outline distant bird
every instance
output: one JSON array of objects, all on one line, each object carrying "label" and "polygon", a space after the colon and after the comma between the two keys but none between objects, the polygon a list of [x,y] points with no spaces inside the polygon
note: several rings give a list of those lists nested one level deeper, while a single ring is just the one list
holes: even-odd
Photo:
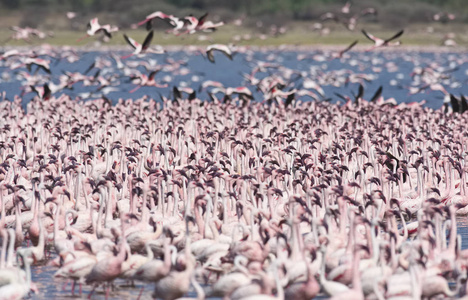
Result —
[{"label": "distant bird", "polygon": [[350,8],[351,4],[350,1],[347,1],[345,5],[341,8],[341,12],[344,14],[349,14],[350,12]]},{"label": "distant bird", "polygon": [[341,9],[341,14],[338,14],[331,12],[324,13],[320,18],[323,22],[324,21],[332,20],[345,26],[348,30],[353,31],[355,30],[358,20],[362,17],[369,15],[377,15],[377,9],[370,7],[363,10],[350,16],[349,17],[349,12],[350,2],[347,2],[345,6]]},{"label": "distant bird", "polygon": [[452,21],[456,19],[456,17],[454,14],[446,12],[440,12],[433,15],[433,19],[434,21],[444,23],[444,24],[450,22],[448,21]]},{"label": "distant bird", "polygon": [[332,53],[332,55],[331,59],[340,58],[342,58],[343,54],[351,50],[358,42],[358,40],[356,40],[347,47],[344,49],[340,51]]},{"label": "distant bird", "polygon": [[[181,28],[182,30],[185,25],[185,31],[181,33],[193,34],[200,31],[205,32],[212,32],[216,30],[216,28],[225,24],[222,22],[215,23],[206,20],[208,13],[205,14],[198,18],[191,15],[185,17],[182,20],[184,24],[180,29],[180,24],[174,28],[173,32],[179,35]],[[181,20],[177,21],[180,22]]]},{"label": "distant bird", "polygon": [[40,69],[44,70],[46,73],[51,74],[50,66],[50,62],[47,60],[39,58],[26,58],[24,61],[23,65],[27,65],[26,66],[29,72],[31,72],[31,66],[34,65],[38,67],[39,68],[35,71],[37,72]]},{"label": "distant bird", "polygon": [[12,40],[23,40],[27,42],[31,42],[30,37],[33,36],[38,37],[36,38],[43,39],[47,37],[47,36],[51,36],[54,34],[50,33],[47,34],[37,29],[32,28],[28,27],[23,28],[16,26],[11,26],[10,29],[15,32],[3,43],[9,42],[7,41]]},{"label": "distant bird", "polygon": [[377,10],[374,8],[370,7],[365,9],[364,9],[360,12],[360,16],[362,17],[368,15],[374,15],[374,16],[378,14]]},{"label": "distant bird", "polygon": [[167,84],[160,84],[156,82],[154,78],[156,74],[161,70],[159,68],[158,70],[152,71],[148,76],[144,74],[140,74],[139,76],[135,76],[132,78],[132,82],[134,80],[138,80],[138,86],[128,92],[132,93],[144,86],[152,86],[160,88],[164,88],[167,87]]},{"label": "distant bird", "polygon": [[213,51],[219,51],[221,52],[231,60],[233,59],[231,50],[228,46],[220,44],[212,44],[214,45],[209,45],[206,50],[207,57],[209,61],[213,63],[215,62],[214,58]]},{"label": "distant bird", "polygon": [[66,17],[71,20],[72,19],[76,18],[77,14],[74,12],[70,12],[72,11],[66,13]]},{"label": "distant bird", "polygon": [[131,54],[122,57],[122,59],[124,59],[130,57],[134,55],[143,54],[148,52],[157,53],[163,53],[164,51],[162,50],[158,51],[154,50],[150,51],[151,50],[149,47],[151,42],[153,38],[154,32],[150,31],[146,37],[143,43],[144,44],[140,44],[131,38],[124,34],[124,37],[128,44],[134,48],[134,52]]},{"label": "distant bird", "polygon": [[233,88],[232,87],[224,88],[216,88],[212,90],[212,94],[215,94],[219,92],[224,94],[223,102],[231,101],[233,93],[234,94],[238,94],[239,98],[245,101],[254,99],[253,98],[252,92],[246,87],[242,86],[241,87],[237,87]]},{"label": "distant bird", "polygon": [[44,87],[39,87],[31,86],[32,91],[36,93],[38,97],[42,100],[48,100],[51,98],[52,94],[52,92],[47,83],[46,83],[42,86]]},{"label": "distant bird", "polygon": [[377,48],[382,47],[388,46],[392,45],[395,46],[400,44],[400,42],[398,41],[392,44],[390,44],[390,42],[400,37],[404,32],[404,30],[402,30],[397,33],[391,37],[385,40],[383,39],[378,38],[367,32],[363,29],[362,32],[367,38],[375,43],[375,45],[366,51],[370,51]]},{"label": "distant bird", "polygon": [[87,37],[93,36],[101,32],[110,39],[112,37],[112,33],[118,31],[118,27],[109,25],[110,24],[104,25],[100,25],[98,19],[99,18],[93,18],[88,22],[87,27],[87,31],[85,36],[77,40],[79,42],[82,40]]},{"label": "distant bird", "polygon": [[331,12],[327,12],[320,16],[320,20],[323,21],[332,20],[337,22],[339,21],[337,16],[333,13]]},{"label": "distant bird", "polygon": [[202,17],[197,18],[191,15],[185,17],[184,20],[189,23],[187,25],[187,29],[186,33],[192,33],[196,32],[199,27],[203,25],[208,15],[208,13],[206,13],[201,16]]},{"label": "distant bird", "polygon": [[182,92],[183,92],[189,95],[188,96],[187,100],[191,101],[195,99],[196,99],[196,92],[194,89],[187,87],[178,87],[174,86],[173,89],[173,102],[177,103],[182,100],[183,100],[182,96]]}]

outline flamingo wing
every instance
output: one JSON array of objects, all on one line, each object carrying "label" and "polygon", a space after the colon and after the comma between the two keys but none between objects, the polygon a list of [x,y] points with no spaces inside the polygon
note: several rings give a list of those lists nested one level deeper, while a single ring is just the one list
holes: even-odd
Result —
[{"label": "flamingo wing", "polygon": [[246,87],[236,87],[233,92],[234,93],[236,93],[240,95],[243,95],[249,98],[249,99],[253,99],[252,92]]},{"label": "flamingo wing", "polygon": [[214,59],[213,50],[211,49],[209,50],[206,51],[206,52],[208,60],[213,63],[215,62]]},{"label": "flamingo wing", "polygon": [[362,32],[368,39],[374,42],[375,42],[379,39],[377,38],[371,34],[367,32],[363,29]]},{"label": "flamingo wing", "polygon": [[350,50],[358,43],[358,40],[355,41],[351,44],[345,49],[340,52],[341,55]]},{"label": "flamingo wing", "polygon": [[[229,47],[225,45],[215,44],[216,45],[211,45],[207,47],[207,53],[208,59],[212,62],[214,62],[212,51],[216,50],[221,52],[231,60],[233,59],[232,57],[232,53]],[[211,59],[210,57],[211,55]]]},{"label": "flamingo wing", "polygon": [[460,103],[459,99],[458,99],[452,94],[450,94],[450,102],[452,106],[453,112],[460,112]]},{"label": "flamingo wing", "polygon": [[107,36],[108,38],[112,38],[112,37],[111,33],[109,29],[111,28],[107,27],[104,27],[104,26],[100,28],[95,32],[98,33],[96,32],[100,32],[102,31],[106,37]]},{"label": "flamingo wing", "polygon": [[161,18],[159,19],[165,20],[169,18],[170,16],[160,11],[157,11],[149,15],[142,21],[137,24],[139,26],[140,26],[146,23],[146,28],[149,32],[152,28],[152,20],[156,18]]},{"label": "flamingo wing", "polygon": [[465,113],[463,112],[468,111],[468,103],[466,98],[462,95],[460,95],[461,105],[461,113]]},{"label": "flamingo wing", "polygon": [[359,100],[362,99],[362,98],[364,94],[364,86],[363,88],[362,84],[360,84],[358,89],[358,93],[355,97],[355,103],[358,103]]},{"label": "flamingo wing", "polygon": [[401,36],[404,32],[404,30],[402,30],[400,31],[390,38],[384,41],[387,43]]},{"label": "flamingo wing", "polygon": [[205,21],[208,15],[208,12],[206,13],[199,18],[198,19],[198,26],[204,25],[203,24]]},{"label": "flamingo wing", "polygon": [[144,50],[148,49],[153,38],[154,32],[155,31],[150,31],[146,38],[145,39],[142,45],[142,50]]},{"label": "flamingo wing", "polygon": [[134,40],[126,35],[125,33],[124,36],[124,37],[128,44],[134,48],[135,49],[136,49],[140,46],[139,43]]},{"label": "flamingo wing", "polygon": [[148,78],[150,81],[154,79],[155,75],[161,70],[159,69],[154,71],[153,71],[149,74]]},{"label": "flamingo wing", "polygon": [[383,87],[381,86],[380,86],[371,99],[370,102],[376,102],[378,98],[380,98],[382,94]]},{"label": "flamingo wing", "polygon": [[43,69],[46,73],[51,74],[51,71],[49,66],[45,64],[38,64],[38,67]]}]

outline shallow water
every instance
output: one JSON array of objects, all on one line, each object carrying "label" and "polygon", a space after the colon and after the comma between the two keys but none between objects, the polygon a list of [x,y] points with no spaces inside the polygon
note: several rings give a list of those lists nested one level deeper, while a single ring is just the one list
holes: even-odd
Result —
[{"label": "shallow water", "polygon": [[[89,293],[93,290],[91,286],[83,284],[83,294],[79,297],[79,289],[78,284],[75,288],[75,295],[72,297],[71,290],[71,282],[64,288],[65,281],[61,279],[53,279],[53,276],[57,268],[44,265],[32,267],[32,280],[39,288],[40,294],[32,295],[32,299],[42,299],[88,299]],[[154,299],[150,296],[153,292],[154,284],[142,284],[136,281],[133,287],[123,280],[119,279],[114,282],[115,287],[114,291],[111,291],[109,299],[137,299],[139,292],[140,294],[141,287],[145,287],[140,299]],[[458,233],[462,239],[462,249],[468,249],[468,217],[460,217],[457,219]],[[102,287],[99,287],[93,294],[92,299],[105,299],[105,293]],[[188,296],[196,298],[196,294],[192,287],[188,295]],[[316,299],[324,299],[327,297],[323,296]],[[217,298],[208,298],[211,299],[219,299]]]},{"label": "shallow water", "polygon": [[[312,59],[313,55],[321,55],[323,51],[250,51],[246,53],[237,53],[232,62],[223,55],[216,53],[216,64],[211,63],[196,51],[174,51],[159,55],[155,54],[145,56],[141,58],[132,57],[123,61],[123,63],[137,61],[154,63],[151,70],[163,67],[155,78],[157,82],[169,84],[167,88],[143,87],[133,93],[129,92],[136,87],[117,65],[110,55],[111,51],[105,52],[79,52],[79,60],[71,63],[64,59],[58,59],[45,56],[39,56],[51,61],[52,76],[41,70],[36,74],[44,76],[43,82],[59,82],[58,78],[65,72],[85,72],[96,59],[108,61],[110,65],[101,69],[99,76],[107,78],[114,77],[112,85],[119,89],[106,95],[115,103],[119,98],[128,99],[136,99],[145,95],[158,100],[160,95],[169,96],[173,86],[188,86],[198,90],[204,80],[213,80],[221,82],[227,87],[237,87],[245,84],[242,74],[250,73],[259,61],[277,64],[298,72],[307,72],[310,79],[315,80],[321,77],[333,76],[334,72],[361,74],[375,76],[372,81],[364,83],[365,89],[364,99],[370,99],[377,89],[382,85],[384,98],[394,97],[398,103],[426,100],[428,107],[435,108],[442,106],[443,96],[441,92],[428,90],[414,95],[409,95],[408,87],[418,83],[418,76],[414,80],[410,75],[415,66],[424,67],[431,65],[446,77],[440,81],[448,91],[456,95],[468,93],[468,55],[464,53],[419,52],[415,51],[351,52],[343,59],[319,61]],[[24,78],[17,73],[21,71],[27,71],[25,67],[10,70],[3,60],[0,64],[0,90],[5,91],[8,99],[13,99],[14,95],[20,95],[25,82]],[[338,101],[334,93],[350,96],[357,93],[358,83],[348,83],[337,87],[329,84],[322,85],[327,98]],[[90,98],[101,96],[97,85],[85,86],[80,82],[73,86],[73,90],[66,89],[62,92],[74,98],[83,93],[95,92]],[[255,77],[260,78],[276,74],[283,75],[284,70],[270,69],[265,72],[258,72]],[[181,60],[186,64],[174,70],[170,70],[166,61],[169,58],[177,61]],[[262,101],[263,97],[254,87],[250,86],[256,100]],[[25,105],[33,96],[33,92],[22,97]],[[136,68],[145,75],[150,72],[140,65]],[[199,99],[206,99],[208,94],[204,91],[198,94]],[[298,55],[304,54],[311,58],[298,61]],[[295,81],[295,87],[301,87],[303,80],[300,78]],[[98,69],[94,68],[87,75],[94,75]],[[120,56],[128,53],[120,51],[113,54]]]},{"label": "shallow water", "polygon": [[[92,286],[83,284],[82,289],[82,294],[80,297],[78,283],[75,288],[75,295],[73,296],[71,292],[71,282],[65,286],[66,281],[59,279],[54,280],[53,276],[57,269],[54,267],[44,265],[40,266],[32,267],[32,280],[37,286],[40,292],[40,294],[32,295],[32,299],[87,299],[92,289]],[[130,286],[123,280],[118,279],[114,282],[115,287],[114,291],[111,290],[109,299],[136,299],[143,285],[135,281],[135,286]],[[154,299],[150,296],[153,292],[153,285],[147,284],[140,299]],[[92,294],[92,299],[105,299],[105,293],[102,287],[100,287]]]}]

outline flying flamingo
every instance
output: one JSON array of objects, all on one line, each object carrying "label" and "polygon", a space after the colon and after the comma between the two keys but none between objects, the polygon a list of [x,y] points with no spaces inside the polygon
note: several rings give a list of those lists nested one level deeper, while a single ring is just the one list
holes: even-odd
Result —
[{"label": "flying flamingo", "polygon": [[358,40],[356,40],[347,47],[344,49],[338,52],[334,52],[331,59],[340,58],[342,58],[344,53],[345,53],[351,50],[358,42]]},{"label": "flying flamingo", "polygon": [[375,45],[366,51],[370,51],[380,47],[390,46],[394,45],[398,45],[401,43],[397,42],[396,42],[392,44],[390,42],[400,37],[404,32],[404,30],[402,30],[397,33],[391,37],[387,39],[384,40],[374,36],[363,29],[362,32],[367,38],[375,43]]},{"label": "flying flamingo", "polygon": [[173,16],[169,15],[166,14],[160,11],[157,11],[147,16],[146,17],[145,19],[137,24],[137,26],[142,26],[140,25],[146,24],[146,28],[149,32],[152,28],[152,21],[157,18],[170,22]]},{"label": "flying flamingo", "polygon": [[128,44],[134,48],[134,52],[131,54],[122,57],[122,59],[124,59],[132,56],[135,55],[143,54],[148,52],[157,53],[164,53],[164,51],[160,51],[152,50],[149,47],[154,35],[153,31],[150,31],[146,37],[143,43],[144,44],[140,44],[131,38],[124,34],[124,37]]},{"label": "flying flamingo", "polygon": [[118,31],[118,27],[112,26],[108,24],[106,25],[100,25],[98,19],[99,18],[93,18],[88,22],[86,35],[76,41],[79,42],[83,40],[83,39],[88,37],[93,36],[101,32],[110,39],[112,37],[112,33]]},{"label": "flying flamingo", "polygon": [[219,51],[229,58],[230,60],[234,59],[232,57],[232,52],[230,48],[228,46],[220,44],[216,44],[212,45],[209,45],[206,50],[207,57],[209,61],[213,63],[215,62],[214,58],[213,51]]}]

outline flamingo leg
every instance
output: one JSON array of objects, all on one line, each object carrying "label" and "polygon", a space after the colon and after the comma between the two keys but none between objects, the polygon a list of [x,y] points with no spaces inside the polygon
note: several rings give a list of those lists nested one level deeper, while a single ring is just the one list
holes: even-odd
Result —
[{"label": "flamingo leg", "polygon": [[105,299],[108,300],[109,293],[110,289],[110,284],[108,283],[107,282],[106,293]]},{"label": "flamingo leg", "polygon": [[72,291],[72,296],[76,295],[75,294],[75,285],[76,281],[74,279],[72,282],[71,293]]},{"label": "flamingo leg", "polygon": [[127,55],[121,57],[121,59],[125,59],[130,57],[134,55],[134,53]]},{"label": "flamingo leg", "polygon": [[208,276],[208,282],[211,277],[212,273],[212,272],[213,271],[209,271]]},{"label": "flamingo leg", "polygon": [[80,42],[84,39],[90,36],[88,35],[86,35],[78,39],[77,40],[76,42]]},{"label": "flamingo leg", "polygon": [[82,292],[82,283],[79,283],[79,294],[81,298]]},{"label": "flamingo leg", "polygon": [[66,288],[68,284],[68,280],[66,280],[64,284],[62,286],[62,290],[63,292]]},{"label": "flamingo leg", "polygon": [[129,92],[129,93],[133,93],[142,87],[140,86],[142,85],[139,85],[130,91]]},{"label": "flamingo leg", "polygon": [[144,288],[144,286],[142,286],[140,290],[139,294],[137,298],[137,300],[140,300],[140,298],[143,292]]},{"label": "flamingo leg", "polygon": [[96,288],[96,286],[94,286],[91,292],[88,296],[88,299],[92,299],[91,298]]}]

